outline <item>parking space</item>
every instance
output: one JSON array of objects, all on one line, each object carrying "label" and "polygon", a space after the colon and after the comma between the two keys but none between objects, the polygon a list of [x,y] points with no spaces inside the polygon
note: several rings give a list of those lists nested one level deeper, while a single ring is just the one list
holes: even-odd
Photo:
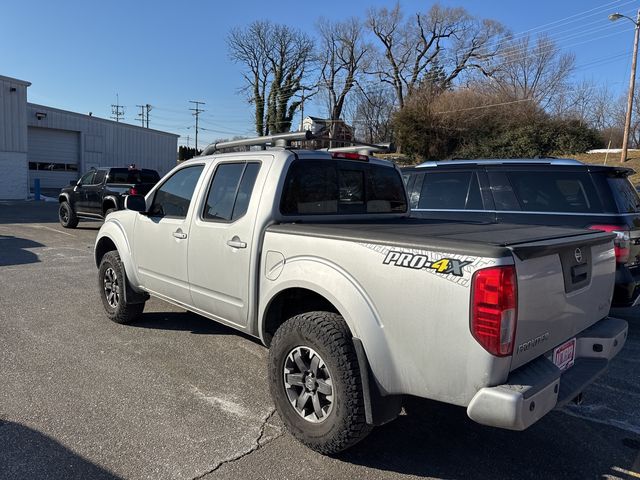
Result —
[{"label": "parking space", "polygon": [[0,454],[0,478],[324,478],[520,478],[524,479],[575,478],[640,478],[640,312],[629,311],[614,312],[630,319],[630,335],[626,346],[605,376],[587,390],[584,403],[554,412],[525,432],[511,432],[480,426],[467,419],[464,409],[410,398],[400,419],[377,429],[359,445],[335,458],[323,457],[303,447],[284,431],[270,399],[266,374],[267,351],[257,341],[208,320],[154,299],[147,303],[143,320],[129,327],[108,322],[97,294],[96,268],[92,256],[93,244],[100,222],[82,222],[76,230],[63,230],[56,221],[56,203],[0,203]]}]

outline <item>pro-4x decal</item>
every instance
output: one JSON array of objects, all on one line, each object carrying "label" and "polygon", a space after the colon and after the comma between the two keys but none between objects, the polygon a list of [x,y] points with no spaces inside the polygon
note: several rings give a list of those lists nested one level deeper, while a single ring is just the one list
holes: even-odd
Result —
[{"label": "pro-4x decal", "polygon": [[431,269],[440,274],[449,274],[460,277],[464,276],[463,268],[473,262],[469,260],[462,260],[454,258],[443,257],[433,261],[430,261],[428,256],[424,254],[417,254],[392,250],[387,253],[387,254],[382,264],[392,264],[396,266],[420,270],[424,268]]},{"label": "pro-4x decal", "polygon": [[476,270],[496,265],[495,259],[473,256],[461,253],[449,253],[412,248],[399,247],[380,244],[359,243],[364,247],[381,255],[381,260],[383,264],[394,268],[399,267],[417,270],[432,274],[463,287],[470,288],[472,275]]}]

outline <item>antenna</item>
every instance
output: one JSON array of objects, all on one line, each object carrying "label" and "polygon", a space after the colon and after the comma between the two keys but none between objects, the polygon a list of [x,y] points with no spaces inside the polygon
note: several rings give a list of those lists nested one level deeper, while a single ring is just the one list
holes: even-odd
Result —
[{"label": "antenna", "polygon": [[121,105],[119,105],[119,96],[120,95],[116,94],[116,99],[117,97],[116,104],[111,105],[112,110],[112,114],[111,118],[119,122],[121,117],[124,118],[125,107]]}]

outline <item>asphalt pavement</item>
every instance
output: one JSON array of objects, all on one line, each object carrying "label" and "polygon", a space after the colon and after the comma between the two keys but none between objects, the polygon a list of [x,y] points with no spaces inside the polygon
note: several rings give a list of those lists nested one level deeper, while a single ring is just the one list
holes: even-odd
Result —
[{"label": "asphalt pavement", "polygon": [[527,479],[640,478],[640,311],[627,310],[614,312],[631,320],[628,343],[607,373],[586,391],[584,404],[555,411],[524,432],[511,432],[477,425],[467,418],[464,409],[413,398],[407,400],[403,414],[395,421],[377,429],[359,445],[332,459],[312,452],[288,436],[275,412],[268,391],[266,368],[267,350],[258,342],[221,325],[152,298],[141,321],[126,327],[107,320],[98,296],[96,269],[91,251],[100,222],[81,222],[76,230],[65,230],[56,222],[56,204],[30,202],[0,203],[0,479],[32,478],[233,479],[369,479],[422,478]]}]

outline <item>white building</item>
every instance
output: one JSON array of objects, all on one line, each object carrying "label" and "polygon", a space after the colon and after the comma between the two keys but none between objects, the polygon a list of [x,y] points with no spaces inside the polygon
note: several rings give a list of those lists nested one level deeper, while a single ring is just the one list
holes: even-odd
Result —
[{"label": "white building", "polygon": [[42,188],[60,188],[93,167],[106,166],[127,166],[133,163],[139,168],[153,168],[163,175],[176,164],[178,135],[35,104],[27,103],[27,89],[31,83],[0,75],[0,199],[23,199],[27,197],[35,179],[39,177]]}]

